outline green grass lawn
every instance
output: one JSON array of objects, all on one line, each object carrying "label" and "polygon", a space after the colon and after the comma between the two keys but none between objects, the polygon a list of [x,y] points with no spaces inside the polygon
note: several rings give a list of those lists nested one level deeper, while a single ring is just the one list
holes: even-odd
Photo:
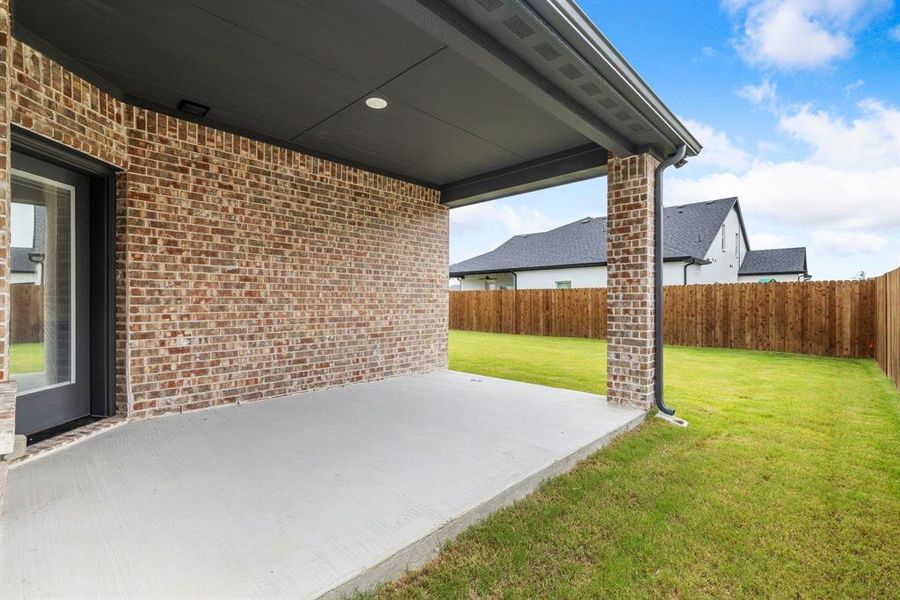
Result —
[{"label": "green grass lawn", "polygon": [[[683,430],[654,418],[525,499],[469,530],[445,549],[433,563],[380,590],[378,597],[501,598],[637,598],[658,597],[897,598],[900,587],[900,396],[872,361],[835,359],[760,352],[672,347],[666,349],[666,399],[691,425]],[[605,390],[605,343],[589,340],[450,332],[450,367],[458,370],[592,392]]]},{"label": "green grass lawn", "polygon": [[9,369],[11,374],[39,372],[44,370],[44,351],[42,342],[35,343],[18,343],[10,345]]}]

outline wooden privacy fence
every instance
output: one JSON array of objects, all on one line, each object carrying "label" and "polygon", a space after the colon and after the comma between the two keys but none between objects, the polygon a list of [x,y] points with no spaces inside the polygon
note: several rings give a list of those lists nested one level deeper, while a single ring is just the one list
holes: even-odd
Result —
[{"label": "wooden privacy fence", "polygon": [[450,292],[449,315],[449,327],[453,329],[549,336],[606,338],[607,315],[606,290],[594,288],[565,289],[543,289]]},{"label": "wooden privacy fence", "polygon": [[[842,357],[875,358],[876,336],[876,280],[670,286],[664,289],[664,339],[667,344],[780,351]],[[548,289],[535,290],[450,292],[449,328],[492,332],[575,337],[606,338],[606,290],[597,288],[564,290]]]},{"label": "wooden privacy fence", "polygon": [[679,345],[762,350],[851,358],[874,358],[875,329],[874,286],[872,281],[824,281],[808,282],[680,286],[667,289],[665,294],[664,337],[666,343]]},{"label": "wooden privacy fence", "polygon": [[876,303],[875,327],[876,331],[875,356],[877,362],[881,368],[894,382],[896,386],[900,389],[900,268],[874,279]]},{"label": "wooden privacy fence", "polygon": [[11,304],[10,323],[10,344],[43,341],[43,287],[36,284],[10,284],[10,300]]}]

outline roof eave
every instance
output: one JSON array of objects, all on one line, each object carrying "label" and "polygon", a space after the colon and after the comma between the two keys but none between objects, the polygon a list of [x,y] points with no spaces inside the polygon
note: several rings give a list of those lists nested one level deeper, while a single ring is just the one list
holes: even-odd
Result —
[{"label": "roof eave", "polygon": [[[484,274],[510,273],[514,272],[571,268],[600,267],[605,267],[609,264],[605,261],[603,262],[596,262],[574,263],[520,267],[509,267],[489,269],[481,269],[457,271],[449,270],[449,277],[453,278],[462,276]],[[681,256],[670,256],[664,257],[664,262],[679,262],[691,260],[695,260],[700,264],[708,264],[707,259],[686,255]]]},{"label": "roof eave", "polygon": [[529,0],[529,4],[586,60],[594,65],[596,60],[611,69],[618,75],[619,81],[627,87],[626,92],[634,108],[656,125],[661,131],[671,146],[662,150],[670,152],[682,144],[686,145],[689,156],[696,156],[702,150],[702,145],[690,132],[687,128],[661,100],[576,3],[571,0]]},{"label": "roof eave", "polygon": [[738,272],[738,276],[754,276],[777,275],[798,275],[802,274],[806,276],[807,272],[803,270],[791,270],[787,271],[775,271],[753,272]]},{"label": "roof eave", "polygon": [[608,265],[606,262],[589,262],[587,263],[577,263],[548,266],[542,266],[510,267],[504,268],[458,271],[450,271],[449,276],[455,277],[471,275],[488,274],[507,273],[565,268],[603,267]]}]

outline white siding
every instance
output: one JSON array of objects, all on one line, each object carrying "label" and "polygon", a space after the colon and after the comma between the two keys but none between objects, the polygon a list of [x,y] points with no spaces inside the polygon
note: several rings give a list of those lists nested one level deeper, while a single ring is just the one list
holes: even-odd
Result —
[{"label": "white siding", "polygon": [[[664,285],[682,285],[684,281],[684,270],[685,262],[665,262],[663,269],[663,281]],[[688,282],[691,283],[696,276],[696,274],[701,267],[694,264],[688,267]],[[707,268],[704,265],[702,268]]]},{"label": "white siding", "polygon": [[10,275],[10,284],[33,283],[37,282],[37,273],[12,272]]},{"label": "white siding", "polygon": [[509,273],[500,273],[498,274],[483,274],[469,275],[461,280],[461,290],[466,291],[507,288],[514,289],[514,276]]},{"label": "white siding", "polygon": [[[710,264],[699,266],[692,266],[688,268],[687,284],[730,283],[738,283],[738,273],[741,262],[746,255],[747,250],[743,235],[737,236],[740,232],[740,223],[736,212],[733,208],[724,221],[724,251],[723,247],[723,230],[721,226],[704,259],[711,260]],[[683,283],[683,273],[681,278],[676,283]],[[734,247],[738,243],[738,250]]]},{"label": "white siding", "polygon": [[[593,267],[580,267],[523,271],[517,272],[517,289],[553,289],[557,287],[556,282],[561,281],[570,281],[572,288],[607,287],[607,269],[604,265]],[[680,285],[683,281],[683,262],[666,262],[663,269],[664,285]],[[484,275],[468,275],[462,282],[462,290],[486,290]],[[513,284],[513,279],[511,275],[503,274],[489,275],[497,279],[497,283],[511,288]],[[689,273],[688,280],[691,281],[693,274]],[[699,267],[691,266],[688,271]]]},{"label": "white siding", "polygon": [[600,287],[607,287],[606,267],[577,267],[575,268],[566,268],[524,271],[518,273],[518,289],[529,289],[556,288],[556,281],[571,281],[571,288]]}]

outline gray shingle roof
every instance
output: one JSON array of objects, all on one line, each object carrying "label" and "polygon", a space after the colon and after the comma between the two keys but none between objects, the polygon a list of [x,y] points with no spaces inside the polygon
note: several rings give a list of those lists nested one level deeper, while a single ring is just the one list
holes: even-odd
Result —
[{"label": "gray shingle roof", "polygon": [[[476,273],[560,267],[565,266],[605,265],[607,260],[607,221],[605,217],[588,217],[545,232],[519,235],[510,239],[491,252],[451,265],[450,276]],[[669,207],[664,209],[664,260],[674,260],[691,257],[703,258],[725,219],[737,202],[737,197]]]},{"label": "gray shingle roof", "polygon": [[806,251],[805,247],[772,249],[749,251],[745,257],[739,270],[739,275],[754,275],[807,273]]},{"label": "gray shingle roof", "polygon": [[30,248],[11,247],[11,254],[10,271],[16,273],[34,273],[36,265],[29,260],[28,255],[34,251]]}]

